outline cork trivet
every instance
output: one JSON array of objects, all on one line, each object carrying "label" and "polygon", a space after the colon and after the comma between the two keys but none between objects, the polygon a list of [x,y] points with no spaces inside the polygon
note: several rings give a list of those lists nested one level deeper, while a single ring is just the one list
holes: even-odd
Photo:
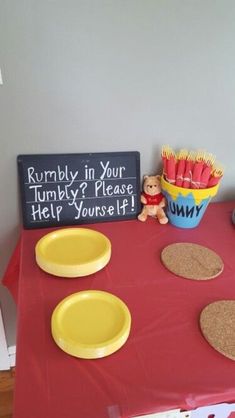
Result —
[{"label": "cork trivet", "polygon": [[207,280],[212,279],[218,276],[223,270],[223,262],[219,256],[213,251],[203,246],[197,244],[189,243],[174,243],[164,248],[161,254],[161,259],[166,268],[175,274],[181,277],[194,280]]},{"label": "cork trivet", "polygon": [[219,352],[230,359],[235,360],[235,300],[220,300],[222,301],[217,301],[210,304],[203,309],[200,316],[200,324],[201,330],[205,338],[212,347]]}]

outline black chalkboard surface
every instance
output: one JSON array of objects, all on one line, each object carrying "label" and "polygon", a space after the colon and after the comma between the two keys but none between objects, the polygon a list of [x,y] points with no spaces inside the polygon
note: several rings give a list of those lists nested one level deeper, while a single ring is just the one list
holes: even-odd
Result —
[{"label": "black chalkboard surface", "polygon": [[72,225],[77,224],[129,219],[135,218],[140,211],[140,154],[136,152],[115,152],[111,153],[65,154],[19,155],[17,159],[22,203],[23,224],[26,229],[65,225]]}]

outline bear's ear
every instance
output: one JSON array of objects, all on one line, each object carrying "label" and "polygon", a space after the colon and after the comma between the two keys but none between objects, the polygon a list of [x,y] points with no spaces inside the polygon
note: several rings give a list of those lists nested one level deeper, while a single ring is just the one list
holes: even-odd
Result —
[{"label": "bear's ear", "polygon": [[146,180],[149,176],[148,175],[144,175],[143,179]]},{"label": "bear's ear", "polygon": [[159,182],[161,179],[161,175],[156,175],[156,178]]}]

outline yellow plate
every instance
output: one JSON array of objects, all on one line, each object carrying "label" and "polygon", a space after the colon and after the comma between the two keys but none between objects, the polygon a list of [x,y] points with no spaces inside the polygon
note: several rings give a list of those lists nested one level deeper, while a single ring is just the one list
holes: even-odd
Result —
[{"label": "yellow plate", "polygon": [[69,354],[80,358],[93,359],[104,357],[113,353],[123,346],[129,335],[131,323],[131,316],[127,307],[123,301],[117,297],[107,292],[94,290],[88,290],[75,293],[67,297],[59,303],[52,314],[51,323],[51,327],[52,335],[57,345],[64,351]]},{"label": "yellow plate", "polygon": [[37,264],[45,271],[56,276],[67,277],[76,277],[87,276],[100,270],[109,262],[111,255],[111,244],[108,238],[103,234],[93,230],[82,228],[65,228],[50,233],[41,238],[36,245],[35,251]]}]

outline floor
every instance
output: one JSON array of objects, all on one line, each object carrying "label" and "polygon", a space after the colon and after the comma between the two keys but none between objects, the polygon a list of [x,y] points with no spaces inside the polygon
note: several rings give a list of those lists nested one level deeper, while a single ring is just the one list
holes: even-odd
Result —
[{"label": "floor", "polygon": [[11,370],[7,371],[0,371],[0,418],[12,418],[13,397],[14,383],[15,374],[15,370],[13,367]]}]

